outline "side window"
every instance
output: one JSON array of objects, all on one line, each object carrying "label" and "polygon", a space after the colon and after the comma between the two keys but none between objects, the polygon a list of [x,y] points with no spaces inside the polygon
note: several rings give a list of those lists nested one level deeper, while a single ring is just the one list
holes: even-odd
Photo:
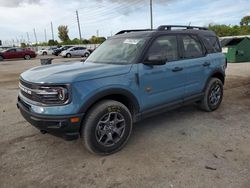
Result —
[{"label": "side window", "polygon": [[186,35],[181,37],[182,39],[184,50],[183,48],[184,52],[184,58],[192,58],[201,57],[203,56],[203,52],[201,44],[198,40],[199,39],[195,36],[190,35]]},{"label": "side window", "polygon": [[148,56],[159,56],[163,58],[161,59],[166,59],[166,61],[173,61],[178,59],[178,52],[177,41],[177,37],[175,36],[161,36],[156,39],[151,46],[148,52]]},{"label": "side window", "polygon": [[20,52],[25,51],[23,49],[19,48],[16,49],[17,52]]},{"label": "side window", "polygon": [[16,52],[16,49],[10,49],[6,52]]},{"label": "side window", "polygon": [[205,37],[208,43],[210,43],[211,47],[212,45],[213,51],[214,52],[221,52],[221,48],[219,43],[219,39],[218,41],[217,37],[213,36],[207,36]]}]

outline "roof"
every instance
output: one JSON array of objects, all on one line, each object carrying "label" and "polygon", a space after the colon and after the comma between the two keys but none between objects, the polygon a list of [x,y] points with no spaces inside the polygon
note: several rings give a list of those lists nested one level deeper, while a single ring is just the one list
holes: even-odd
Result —
[{"label": "roof", "polygon": [[146,37],[150,37],[162,34],[192,34],[201,35],[208,36],[206,35],[212,36],[216,36],[216,34],[212,31],[208,30],[204,30],[186,29],[179,29],[175,30],[159,30],[161,31],[155,30],[131,30],[131,32],[127,32],[120,34],[116,35],[110,38],[133,38],[133,37],[137,38]]}]

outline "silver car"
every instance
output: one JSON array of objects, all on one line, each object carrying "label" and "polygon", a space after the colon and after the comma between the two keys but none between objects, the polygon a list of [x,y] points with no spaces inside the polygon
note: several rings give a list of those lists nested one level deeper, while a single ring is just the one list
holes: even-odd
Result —
[{"label": "silver car", "polygon": [[90,53],[87,49],[88,48],[82,47],[72,47],[66,50],[61,52],[61,56],[64,57],[70,58],[71,57],[76,56],[87,57],[91,54]]}]

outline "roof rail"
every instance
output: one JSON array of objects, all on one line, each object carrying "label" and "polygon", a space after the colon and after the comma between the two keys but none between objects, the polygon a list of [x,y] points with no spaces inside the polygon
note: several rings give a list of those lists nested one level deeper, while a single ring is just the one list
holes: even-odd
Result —
[{"label": "roof rail", "polygon": [[134,32],[147,31],[151,31],[151,29],[136,29],[132,30],[124,30],[120,31],[114,35],[118,35],[126,33]]},{"label": "roof rail", "polygon": [[191,29],[206,30],[208,30],[208,28],[204,27],[190,26],[176,25],[162,25],[158,27],[157,30],[157,31],[172,30],[172,28],[178,28]]}]

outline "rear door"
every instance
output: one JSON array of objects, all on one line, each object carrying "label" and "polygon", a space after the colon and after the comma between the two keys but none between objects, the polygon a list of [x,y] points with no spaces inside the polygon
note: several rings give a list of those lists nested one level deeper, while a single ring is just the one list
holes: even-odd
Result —
[{"label": "rear door", "polygon": [[206,54],[205,50],[201,42],[197,36],[196,35],[192,35],[184,34],[185,35],[180,35],[180,43],[182,50],[182,61],[185,65],[185,71],[187,74],[187,78],[185,90],[185,97],[187,97],[201,93],[204,87],[204,85],[210,73],[210,69],[211,61],[210,57]]},{"label": "rear door", "polygon": [[177,40],[177,36],[171,35],[164,35],[155,39],[155,40],[150,47],[146,55],[146,58],[151,55],[159,56],[163,56],[163,59],[167,61],[165,65],[156,65],[152,66],[150,65],[146,65],[142,63],[138,65],[140,89],[141,102],[142,106],[142,111],[147,110],[153,107],[159,107],[167,104],[174,103],[178,103],[182,102],[185,89],[187,75],[183,67],[185,62],[180,61],[179,52],[179,48]]},{"label": "rear door", "polygon": [[25,54],[25,53],[24,49],[20,48],[17,48],[16,50],[16,54],[17,58],[24,58]]},{"label": "rear door", "polygon": [[84,56],[84,55],[86,48],[82,47],[79,47],[79,51],[78,55],[80,56]]}]

